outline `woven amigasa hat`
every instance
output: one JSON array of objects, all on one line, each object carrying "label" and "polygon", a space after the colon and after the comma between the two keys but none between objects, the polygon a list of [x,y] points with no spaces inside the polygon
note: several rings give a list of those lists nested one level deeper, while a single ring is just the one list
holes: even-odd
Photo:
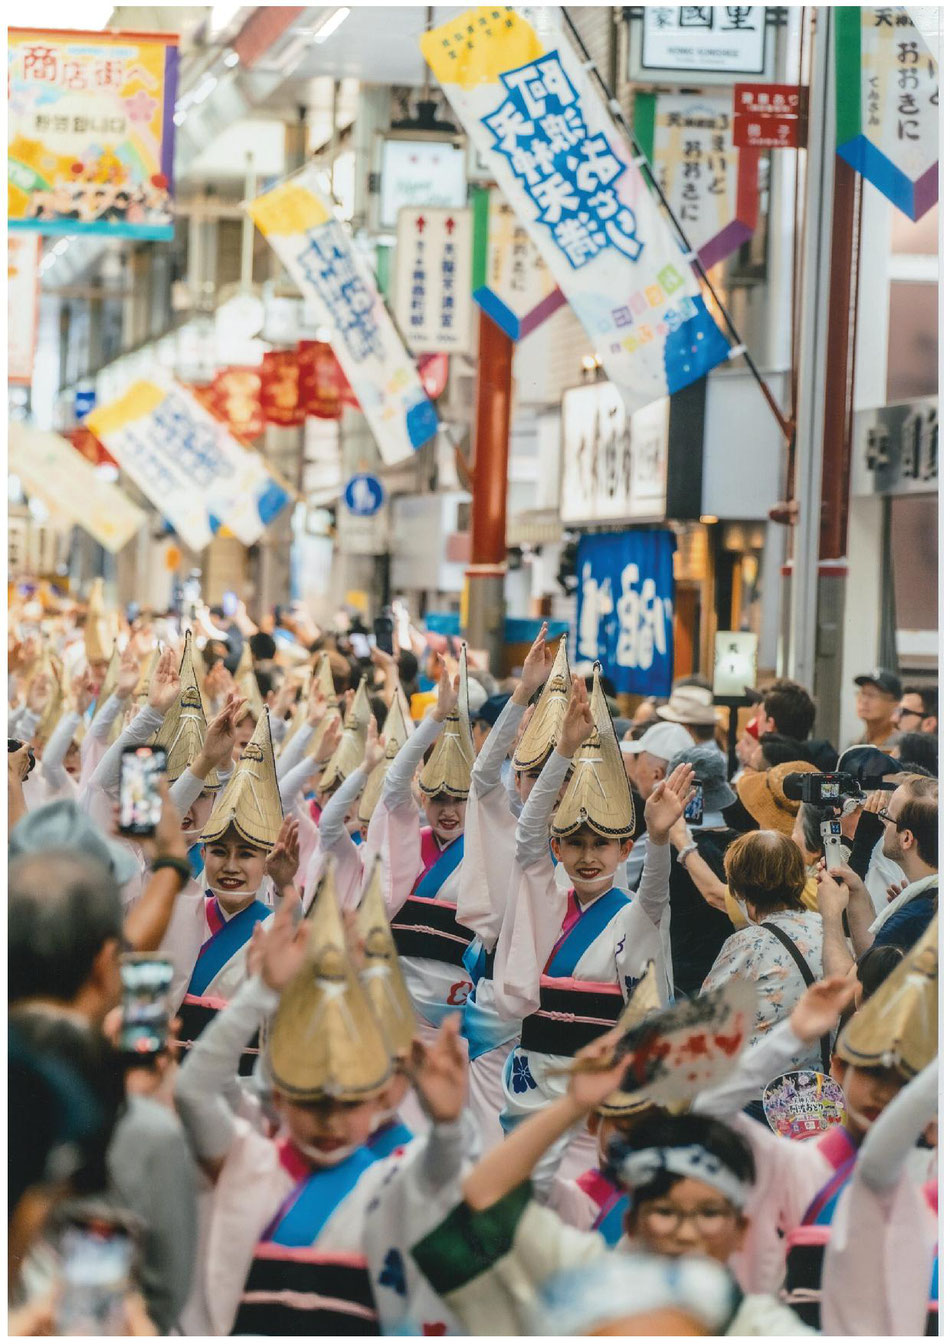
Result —
[{"label": "woven amigasa hat", "polygon": [[163,651],[159,643],[150,656],[143,660],[140,677],[133,696],[134,700],[141,706],[147,702],[151,681],[156,671]]},{"label": "woven amigasa hat", "polygon": [[[207,723],[203,709],[201,693],[194,665],[192,635],[189,630],[185,637],[185,644],[179,671],[181,685],[178,697],[167,713],[161,726],[153,740],[153,745],[164,748],[167,754],[166,774],[170,782],[177,780],[195,759],[203,748],[207,731]],[[204,779],[204,790],[216,790],[220,783],[216,769]]]},{"label": "woven amigasa hat", "polygon": [[367,1100],[386,1084],[392,1073],[392,1061],[379,1024],[348,953],[331,863],[322,881],[310,921],[309,947],[304,965],[283,993],[267,1039],[267,1064],[274,1086],[294,1102]]},{"label": "woven amigasa hat", "polygon": [[308,667],[291,674],[294,682],[299,688],[299,697],[294,708],[284,737],[277,751],[278,758],[289,743],[305,723],[309,708],[308,699],[312,670]]},{"label": "woven amigasa hat", "polygon": [[358,810],[358,819],[361,824],[368,825],[381,796],[387,771],[398,752],[408,739],[410,722],[408,709],[402,689],[398,685],[383,727],[383,739],[385,746],[385,757],[372,771],[362,792]]},{"label": "woven amigasa hat", "polygon": [[431,798],[443,793],[460,800],[468,797],[475,754],[469,715],[468,699],[467,647],[463,642],[460,660],[460,686],[457,706],[446,718],[439,736],[433,746],[430,756],[419,777],[419,788]]},{"label": "woven amigasa hat", "polygon": [[323,737],[331,721],[340,717],[339,698],[336,693],[332,672],[331,662],[327,653],[322,653],[318,662],[315,674],[318,687],[327,704],[327,711],[322,720],[315,728],[307,749],[307,754],[318,759]]},{"label": "woven amigasa hat", "polygon": [[939,919],[935,916],[923,936],[848,1023],[836,1042],[835,1054],[846,1063],[859,1068],[895,1068],[909,1080],[922,1070],[937,1054],[939,1021],[938,962]]},{"label": "woven amigasa hat", "polygon": [[344,721],[341,741],[320,777],[317,787],[321,793],[342,782],[361,765],[365,753],[368,727],[372,712],[364,676],[360,683]]},{"label": "woven amigasa hat", "polygon": [[416,1020],[411,999],[404,981],[382,894],[381,861],[377,857],[357,913],[356,930],[363,948],[363,964],[359,974],[360,980],[372,1007],[390,1052],[394,1058],[408,1054],[416,1031]]},{"label": "woven amigasa hat", "polygon": [[36,675],[42,673],[49,677],[51,684],[50,699],[37,727],[36,737],[45,744],[66,708],[69,698],[69,689],[65,682],[65,671],[63,662],[51,650],[47,644],[37,666]]},{"label": "woven amigasa hat", "polygon": [[220,839],[232,825],[246,843],[269,852],[276,842],[283,818],[268,716],[265,710],[259,718],[254,733],[244,749],[230,779],[220,793],[201,837],[203,844]]},{"label": "woven amigasa hat", "polygon": [[542,693],[513,758],[513,769],[520,771],[536,771],[542,767],[556,746],[566,714],[571,692],[571,678],[565,637],[561,638],[556,656]]},{"label": "woven amigasa hat", "polygon": [[104,598],[104,579],[98,578],[93,581],[87,602],[87,610],[84,628],[84,641],[86,657],[89,662],[106,661],[110,656],[109,651],[112,644],[108,624]]},{"label": "woven amigasa hat", "polygon": [[102,707],[115,691],[118,679],[118,675],[121,659],[117,643],[113,642],[112,651],[97,699],[97,704],[94,718],[100,711]]},{"label": "woven amigasa hat", "polygon": [[573,755],[573,775],[552,822],[552,836],[567,836],[584,825],[607,839],[626,839],[632,835],[635,827],[635,816],[630,787],[619,745],[601,684],[600,664],[595,662],[593,686],[590,699],[595,729]]}]

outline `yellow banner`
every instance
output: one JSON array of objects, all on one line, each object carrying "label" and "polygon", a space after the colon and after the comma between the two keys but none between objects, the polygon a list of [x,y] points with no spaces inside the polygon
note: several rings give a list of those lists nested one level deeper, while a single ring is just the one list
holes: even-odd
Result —
[{"label": "yellow banner", "polygon": [[81,527],[112,554],[122,549],[147,521],[146,515],[119,487],[103,479],[92,465],[67,441],[53,432],[38,430],[21,422],[10,422],[8,436],[8,470],[19,478],[26,492],[38,496],[48,507]]}]

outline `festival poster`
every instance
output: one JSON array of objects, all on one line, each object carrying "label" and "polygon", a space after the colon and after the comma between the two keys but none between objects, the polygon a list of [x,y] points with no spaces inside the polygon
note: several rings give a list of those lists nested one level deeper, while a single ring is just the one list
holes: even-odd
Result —
[{"label": "festival poster", "polygon": [[474,196],[473,298],[482,310],[514,341],[526,336],[565,303],[565,299],[524,226],[497,187],[479,189]]},{"label": "festival poster", "polygon": [[168,241],[173,237],[172,199],[174,140],[173,115],[177,88],[178,44],[177,35],[10,28],[8,32],[8,222],[10,230],[28,230],[49,234],[95,234]]},{"label": "festival poster", "polygon": [[303,425],[306,413],[299,397],[300,368],[297,349],[268,351],[263,356],[260,372],[260,401],[263,418],[266,423],[286,428]]},{"label": "festival poster", "polygon": [[39,430],[26,423],[10,421],[8,429],[8,470],[17,476],[27,493],[37,495],[48,507],[81,527],[99,544],[112,553],[120,551],[147,522],[147,515],[117,485],[103,479],[92,465],[64,438],[53,432]]},{"label": "festival poster", "polygon": [[843,6],[834,8],[835,38],[837,153],[914,221],[922,217],[938,200],[940,126],[938,65],[904,7],[861,7]]},{"label": "festival poster", "polygon": [[356,251],[350,231],[336,218],[321,185],[322,175],[316,164],[308,164],[300,173],[247,205],[248,211],[305,296],[311,298],[320,325],[328,327],[333,348],[371,430],[384,463],[391,465],[409,458],[436,433],[439,419],[421,384],[414,360],[406,349],[365,262]]},{"label": "festival poster", "polygon": [[171,382],[164,384],[142,380],[132,384],[118,400],[96,408],[85,422],[191,550],[199,551],[209,544],[213,535],[225,527],[245,545],[252,545],[292,496],[274,477],[260,455],[241,446],[226,426],[184,386]]},{"label": "festival poster", "polygon": [[735,148],[732,134],[733,110],[730,94],[688,95],[684,94],[638,95],[637,137],[688,240],[705,267],[712,267],[752,238],[758,218],[758,150]]},{"label": "festival poster", "polygon": [[492,169],[495,178],[603,360],[604,367],[632,412],[693,382],[728,356],[729,344],[707,310],[696,279],[669,220],[633,158],[629,144],[563,32],[555,27],[555,12],[536,11],[543,35],[515,10],[478,7],[421,36],[423,53],[475,148]]},{"label": "festival poster", "polygon": [[813,1070],[800,1070],[774,1078],[763,1091],[763,1108],[767,1121],[774,1132],[784,1138],[796,1140],[813,1138],[830,1128],[844,1122],[846,1115],[846,1105],[842,1089],[829,1075]]},{"label": "festival poster", "polygon": [[8,233],[8,383],[29,384],[32,378],[38,328],[40,238],[34,235]]},{"label": "festival poster", "polygon": [[599,662],[620,693],[666,696],[671,692],[673,660],[673,555],[676,537],[667,530],[631,530],[623,532],[582,535],[577,551],[577,633],[575,655],[578,662]]}]

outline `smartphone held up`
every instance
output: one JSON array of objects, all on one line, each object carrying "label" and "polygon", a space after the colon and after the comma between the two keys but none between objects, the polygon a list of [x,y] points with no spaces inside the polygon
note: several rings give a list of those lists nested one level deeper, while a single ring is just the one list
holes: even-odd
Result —
[{"label": "smartphone held up", "polygon": [[154,834],[161,816],[162,806],[160,783],[166,769],[166,752],[162,747],[134,746],[123,750],[120,769],[119,796],[119,833],[132,836],[150,836]]}]

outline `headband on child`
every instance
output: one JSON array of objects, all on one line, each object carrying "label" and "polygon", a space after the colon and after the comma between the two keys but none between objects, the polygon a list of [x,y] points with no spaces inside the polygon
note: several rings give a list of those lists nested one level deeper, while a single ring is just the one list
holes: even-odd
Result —
[{"label": "headband on child", "polygon": [[655,1147],[618,1153],[612,1164],[618,1183],[633,1191],[651,1183],[663,1172],[697,1180],[713,1186],[738,1208],[742,1209],[753,1187],[738,1177],[717,1157],[698,1144],[679,1147]]}]

